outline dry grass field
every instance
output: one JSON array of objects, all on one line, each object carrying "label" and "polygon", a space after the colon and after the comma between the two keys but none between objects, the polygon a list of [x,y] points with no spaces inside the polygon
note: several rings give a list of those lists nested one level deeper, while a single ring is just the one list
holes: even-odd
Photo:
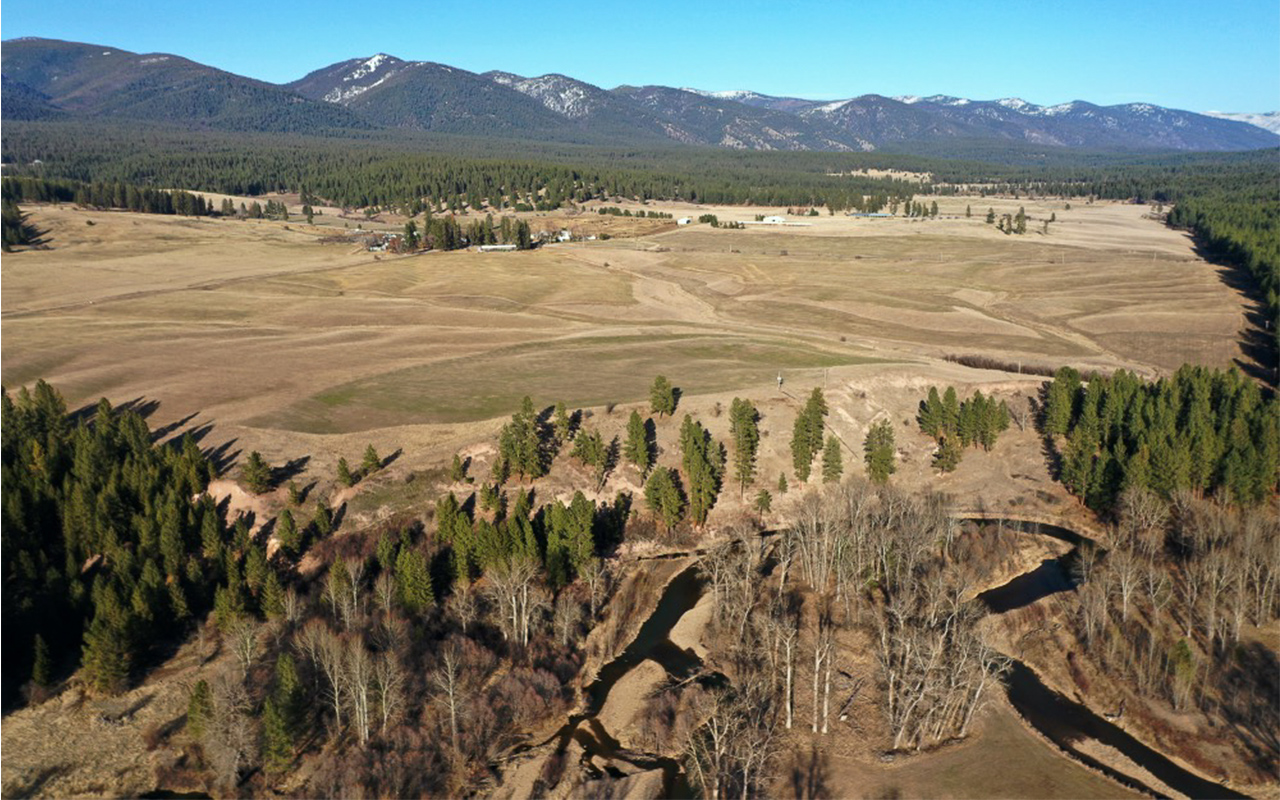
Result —
[{"label": "dry grass field", "polygon": [[[46,207],[27,208],[49,247],[5,255],[0,280],[3,385],[11,391],[45,377],[76,407],[97,400],[157,402],[151,426],[201,430],[203,447],[226,445],[227,456],[258,450],[273,463],[309,456],[299,481],[318,481],[317,494],[348,505],[346,528],[429,507],[445,484],[442,468],[456,451],[472,457],[472,475],[487,476],[497,427],[527,393],[542,407],[558,401],[590,411],[587,423],[609,438],[623,433],[630,407],[643,408],[653,376],[663,372],[684,392],[679,413],[694,412],[719,440],[728,437],[728,404],[735,395],[749,396],[762,411],[761,480],[771,487],[790,466],[788,439],[800,400],[813,386],[824,386],[831,409],[828,426],[845,443],[846,472],[861,472],[861,440],[871,422],[888,417],[898,432],[899,486],[948,492],[966,509],[989,507],[1030,513],[1079,514],[1079,505],[1048,477],[1038,435],[1014,427],[991,453],[969,451],[958,471],[940,479],[929,466],[931,443],[914,429],[914,408],[931,383],[996,392],[1016,408],[1035,392],[1040,379],[963,367],[942,360],[947,354],[978,354],[1026,364],[1135,369],[1151,376],[1188,362],[1223,366],[1238,356],[1244,303],[1214,267],[1197,258],[1188,239],[1147,218],[1144,206],[942,197],[939,219],[918,221],[821,216],[792,218],[809,225],[731,230],[585,213],[522,214],[536,229],[611,232],[615,239],[550,245],[533,252],[378,255],[320,239],[355,223],[325,209],[316,224],[174,218]],[[1043,746],[1003,706],[993,710],[972,742],[892,765],[837,757],[828,776],[838,794],[865,796],[1119,796],[1125,793]],[[381,476],[336,493],[332,476],[339,455],[356,460],[367,442],[398,459]],[[747,221],[787,209],[618,204],[628,208]],[[541,498],[564,496],[588,481],[564,456],[538,488]],[[983,222],[987,209],[1013,214],[1021,204],[1032,218],[1026,236],[1006,236]],[[676,463],[679,418],[657,422],[661,464]],[[616,469],[599,495],[641,488],[635,469]],[[711,521],[727,521],[745,506],[736,487],[727,487]],[[45,791],[88,791],[80,769]],[[404,220],[386,216],[365,226],[396,229]],[[167,703],[181,691],[160,685]],[[144,770],[127,787],[143,789]]]}]

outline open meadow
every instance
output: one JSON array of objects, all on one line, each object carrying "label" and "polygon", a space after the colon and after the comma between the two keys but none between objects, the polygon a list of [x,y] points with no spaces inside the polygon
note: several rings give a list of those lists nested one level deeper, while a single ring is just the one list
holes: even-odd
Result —
[{"label": "open meadow", "polygon": [[[1197,256],[1188,237],[1151,220],[1146,206],[942,197],[936,220],[788,217],[805,226],[725,228],[579,213],[521,214],[535,229],[614,237],[508,253],[434,252],[405,256],[369,252],[354,242],[333,243],[342,223],[326,212],[316,224],[181,218],[43,206],[28,209],[48,248],[5,255],[0,303],[4,385],[10,392],[43,377],[59,389],[73,409],[105,397],[143,409],[167,436],[190,430],[228,468],[255,449],[273,464],[298,464],[296,480],[344,514],[343,532],[369,530],[388,520],[424,519],[441,491],[473,491],[444,477],[452,455],[462,453],[478,481],[489,475],[497,429],[529,394],[540,409],[561,400],[608,440],[624,436],[631,407],[646,411],[650,384],[661,373],[682,391],[676,416],[655,421],[658,463],[676,465],[681,415],[691,412],[718,441],[730,441],[728,408],[735,395],[751,399],[761,413],[760,485],[771,487],[792,468],[788,440],[803,397],[822,386],[832,410],[826,428],[843,444],[845,473],[862,474],[862,441],[872,423],[887,418],[898,431],[896,486],[949,493],[963,514],[987,509],[1085,522],[1084,508],[1048,475],[1041,438],[1027,420],[1042,378],[951,364],[948,355],[984,356],[1010,364],[1132,370],[1154,378],[1187,362],[1221,367],[1240,357],[1246,302],[1215,267]],[[976,737],[960,745],[885,765],[869,749],[836,753],[824,778],[837,796],[1127,796],[1129,792],[1036,740],[1003,700],[981,717]],[[958,471],[939,477],[929,465],[933,444],[915,425],[915,407],[933,384],[992,393],[1009,402],[1016,424],[992,452],[971,451]],[[35,776],[61,744],[32,732],[79,724],[48,703],[8,719],[5,744],[28,752],[5,761],[22,776]],[[139,725],[179,711],[187,690],[176,659],[133,695],[159,698],[135,725],[102,733],[117,752],[134,752]],[[388,469],[346,490],[334,482],[338,457],[355,460],[368,442],[392,458]],[[630,203],[627,208],[746,221],[787,210]],[[566,456],[536,488],[543,499],[567,499],[590,478]],[[255,498],[223,479],[210,490],[265,520],[283,501],[283,489]],[[117,770],[111,793],[139,793],[151,786],[154,764],[140,757]],[[623,464],[587,496],[606,502],[623,490],[641,496],[643,475]],[[727,485],[710,521],[727,525],[748,512],[749,493]],[[1014,214],[1023,205],[1030,217],[1027,235],[1005,235],[983,221],[987,208]],[[93,769],[69,767],[44,793],[107,791],[89,779]],[[404,221],[388,215],[371,225],[395,231]],[[1015,760],[1019,768],[990,770],[1001,759]],[[318,570],[318,561],[302,559],[300,572]]]}]

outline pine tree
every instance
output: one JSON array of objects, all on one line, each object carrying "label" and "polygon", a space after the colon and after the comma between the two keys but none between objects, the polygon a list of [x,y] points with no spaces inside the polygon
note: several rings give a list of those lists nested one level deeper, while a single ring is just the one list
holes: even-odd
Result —
[{"label": "pine tree", "polygon": [[684,508],[684,500],[673,476],[672,471],[665,467],[659,466],[654,469],[645,485],[645,500],[647,505],[662,521],[669,533],[681,519]]},{"label": "pine tree", "polygon": [[777,489],[780,494],[785,495],[789,488],[785,473],[780,473],[777,485]]},{"label": "pine tree", "polygon": [[283,509],[278,516],[274,532],[281,551],[287,558],[295,558],[301,550],[301,537],[293,516],[289,509]]},{"label": "pine tree", "polygon": [[242,470],[242,479],[248,489],[255,494],[261,494],[269,489],[272,475],[272,469],[262,458],[258,451],[252,451]]},{"label": "pine tree", "polygon": [[839,440],[833,435],[828,438],[823,451],[823,458],[822,475],[824,483],[838,482],[842,475],[843,471],[842,457]]},{"label": "pine tree", "polygon": [[766,489],[760,489],[755,498],[754,505],[757,512],[761,517],[771,511],[772,505],[772,494]]},{"label": "pine tree", "polygon": [[369,443],[364,453],[361,469],[362,478],[365,478],[379,471],[382,465],[382,460],[373,445]]},{"label": "pine tree", "polygon": [[751,402],[740,398],[735,398],[732,403],[730,413],[731,433],[734,443],[734,472],[742,493],[745,494],[745,488],[755,480],[756,462],[760,436],[758,424],[759,413]]},{"label": "pine tree", "polygon": [[315,513],[311,524],[315,531],[318,538],[324,538],[330,535],[333,529],[333,518],[331,510],[324,502],[317,500]]},{"label": "pine tree", "polygon": [[627,438],[624,447],[624,455],[628,461],[638,468],[642,476],[646,475],[651,464],[651,450],[648,435],[647,425],[637,410],[633,410],[628,421]]},{"label": "pine tree", "polygon": [[211,690],[206,680],[201,679],[193,686],[189,700],[187,714],[187,728],[192,737],[198,741],[202,739],[213,714],[213,707]]},{"label": "pine tree", "polygon": [[49,649],[42,635],[36,634],[34,638],[33,653],[33,664],[31,672],[31,681],[36,687],[45,688],[50,687],[52,680],[52,667]]},{"label": "pine tree", "polygon": [[661,417],[673,415],[676,409],[677,401],[675,395],[675,390],[665,376],[659,374],[654,380],[650,391],[651,412]]},{"label": "pine tree", "polygon": [[553,420],[553,433],[555,442],[555,446],[558,451],[561,448],[570,440],[572,431],[572,421],[563,402],[558,402],[555,409]]},{"label": "pine tree", "polygon": [[893,426],[889,420],[881,420],[869,429],[864,445],[864,457],[868,476],[875,483],[884,484],[897,469],[894,461],[896,449]]},{"label": "pine tree", "polygon": [[341,457],[338,462],[337,467],[337,479],[340,484],[345,487],[350,487],[355,484],[355,479],[345,458]]},{"label": "pine tree", "polygon": [[917,416],[917,421],[922,432],[936,440],[940,440],[945,433],[945,414],[941,398],[936,387],[931,386],[928,393],[927,399],[921,402]]},{"label": "pine tree", "polygon": [[934,456],[934,465],[941,473],[948,473],[954,471],[958,466],[962,457],[962,451],[954,437],[946,437],[941,442],[937,451]]},{"label": "pine tree", "polygon": [[431,579],[425,557],[416,548],[406,547],[401,549],[396,562],[395,577],[399,601],[408,614],[417,616],[434,603],[434,597]]},{"label": "pine tree", "polygon": [[453,457],[449,473],[451,482],[462,483],[466,478],[466,465],[460,455],[455,453]]},{"label": "pine tree", "polygon": [[293,742],[286,720],[273,698],[268,698],[263,705],[261,739],[263,765],[268,772],[278,774],[288,768],[293,756]]}]

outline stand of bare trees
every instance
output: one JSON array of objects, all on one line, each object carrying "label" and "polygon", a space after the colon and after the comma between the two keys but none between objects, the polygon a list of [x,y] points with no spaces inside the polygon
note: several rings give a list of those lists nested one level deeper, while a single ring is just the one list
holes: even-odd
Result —
[{"label": "stand of bare trees", "polygon": [[1196,705],[1206,711],[1224,711],[1240,716],[1243,727],[1280,729],[1280,715],[1272,701],[1247,707],[1239,698],[1263,695],[1276,688],[1274,655],[1267,664],[1265,654],[1244,646],[1246,626],[1267,624],[1280,612],[1280,520],[1273,507],[1232,508],[1182,491],[1167,501],[1144,489],[1125,491],[1118,504],[1113,549],[1094,564],[1079,591],[1078,634],[1104,656],[1107,668],[1131,679],[1142,693],[1165,698],[1178,708]]}]

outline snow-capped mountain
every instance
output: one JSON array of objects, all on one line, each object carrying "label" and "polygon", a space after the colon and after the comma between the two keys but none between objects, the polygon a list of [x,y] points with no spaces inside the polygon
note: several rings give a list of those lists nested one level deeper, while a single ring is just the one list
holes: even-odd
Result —
[{"label": "snow-capped mountain", "polygon": [[116,48],[40,39],[8,40],[3,49],[3,114],[5,121],[103,116],[144,119],[187,126],[303,132],[376,127],[611,145],[673,142],[747,149],[826,150],[916,149],[920,151],[965,150],[978,141],[1103,150],[1241,150],[1280,146],[1280,114],[1199,114],[1142,103],[1100,106],[1079,99],[1045,107],[1014,96],[984,101],[942,94],[889,97],[872,94],[825,100],[772,96],[746,89],[718,91],[651,86],[622,86],[608,90],[560,73],[526,77],[507,72],[476,73],[435,62],[405,60],[383,52],[331,64],[282,87],[237,76],[167,54],[136,54]]},{"label": "snow-capped mountain", "polygon": [[1241,122],[1258,127],[1276,134],[1280,134],[1280,111],[1260,113],[1231,113],[1215,111],[1207,111],[1207,116]]}]

